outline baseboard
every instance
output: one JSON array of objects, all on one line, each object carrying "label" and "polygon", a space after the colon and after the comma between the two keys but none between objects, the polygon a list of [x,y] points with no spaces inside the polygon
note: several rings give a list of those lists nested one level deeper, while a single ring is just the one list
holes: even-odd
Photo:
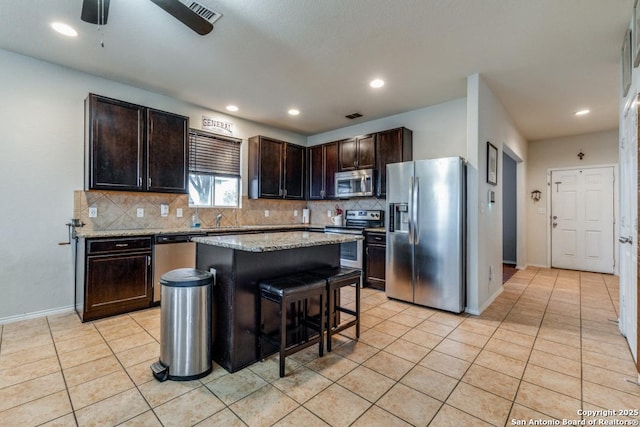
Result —
[{"label": "baseboard", "polygon": [[478,310],[474,310],[470,309],[467,307],[465,310],[466,313],[477,316],[481,315],[484,310],[490,306],[497,297],[501,294],[503,290],[503,286],[500,286],[500,287]]},{"label": "baseboard", "polygon": [[526,264],[525,269],[529,267],[538,268],[542,268],[546,269],[551,267],[547,265],[527,264]]},{"label": "baseboard", "polygon": [[0,324],[13,323],[19,321],[53,315],[62,314],[74,311],[74,306],[72,305],[70,306],[62,307],[54,309],[45,310],[18,315],[0,318]]}]

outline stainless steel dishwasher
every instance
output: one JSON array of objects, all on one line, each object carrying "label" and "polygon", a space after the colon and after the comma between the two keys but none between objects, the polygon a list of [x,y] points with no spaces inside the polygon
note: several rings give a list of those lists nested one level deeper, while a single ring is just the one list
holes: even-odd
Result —
[{"label": "stainless steel dishwasher", "polygon": [[205,233],[190,233],[188,234],[169,234],[157,235],[154,240],[153,267],[153,302],[158,303],[161,299],[161,290],[160,279],[162,275],[172,270],[180,268],[195,268],[196,258],[196,244],[190,240],[191,236],[200,235],[205,235]]}]

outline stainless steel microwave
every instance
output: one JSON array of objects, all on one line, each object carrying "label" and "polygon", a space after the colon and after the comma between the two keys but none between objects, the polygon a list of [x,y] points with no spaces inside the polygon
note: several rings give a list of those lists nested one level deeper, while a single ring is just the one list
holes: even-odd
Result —
[{"label": "stainless steel microwave", "polygon": [[336,196],[340,198],[354,197],[373,196],[374,169],[364,169],[362,170],[358,170],[335,173],[335,186]]}]

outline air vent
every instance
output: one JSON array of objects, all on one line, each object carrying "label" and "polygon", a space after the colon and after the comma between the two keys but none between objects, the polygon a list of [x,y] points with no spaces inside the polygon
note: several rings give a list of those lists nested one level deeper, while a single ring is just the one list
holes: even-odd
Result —
[{"label": "air vent", "polygon": [[362,117],[362,114],[356,112],[346,115],[345,117],[349,119],[354,119]]},{"label": "air vent", "polygon": [[207,21],[212,24],[216,22],[222,15],[197,2],[190,0],[178,0],[183,4],[198,15]]}]

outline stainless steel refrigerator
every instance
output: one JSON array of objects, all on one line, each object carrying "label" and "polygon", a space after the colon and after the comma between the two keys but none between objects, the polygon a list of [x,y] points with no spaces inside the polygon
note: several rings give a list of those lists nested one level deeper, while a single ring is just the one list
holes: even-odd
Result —
[{"label": "stainless steel refrigerator", "polygon": [[459,313],[465,309],[466,283],[466,162],[463,158],[453,157],[391,164],[387,165],[387,202],[386,293],[388,297],[438,309]]}]

